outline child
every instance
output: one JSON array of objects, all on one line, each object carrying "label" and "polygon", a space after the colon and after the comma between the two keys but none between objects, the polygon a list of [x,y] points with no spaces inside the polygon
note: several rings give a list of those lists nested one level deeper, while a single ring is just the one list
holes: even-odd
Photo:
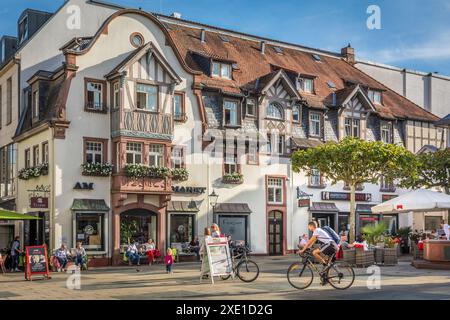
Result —
[{"label": "child", "polygon": [[166,272],[171,274],[173,273],[172,269],[173,261],[174,263],[173,258],[172,249],[170,248],[168,248],[166,254],[165,260],[166,268]]}]

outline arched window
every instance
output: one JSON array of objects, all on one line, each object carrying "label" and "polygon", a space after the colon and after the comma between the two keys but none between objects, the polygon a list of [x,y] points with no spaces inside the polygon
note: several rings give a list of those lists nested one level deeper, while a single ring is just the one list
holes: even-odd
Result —
[{"label": "arched window", "polygon": [[267,114],[268,117],[276,119],[283,119],[283,114],[282,107],[277,103],[270,103],[268,107]]},{"label": "arched window", "polygon": [[300,113],[299,106],[295,105],[294,107],[293,105],[292,114],[292,120],[295,122],[300,122]]}]

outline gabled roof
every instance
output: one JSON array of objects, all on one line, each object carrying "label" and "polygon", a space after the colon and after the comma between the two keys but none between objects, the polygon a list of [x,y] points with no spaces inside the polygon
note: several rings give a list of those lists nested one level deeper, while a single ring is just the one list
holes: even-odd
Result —
[{"label": "gabled roof", "polygon": [[443,118],[435,123],[435,126],[450,126],[450,114],[449,114]]},{"label": "gabled roof", "polygon": [[361,88],[359,84],[352,86],[354,90],[346,90],[347,92],[350,91],[350,92],[345,99],[342,94],[340,98],[344,98],[337,106],[343,106],[343,107],[347,104],[356,96],[360,97],[360,102],[370,110],[374,112],[376,112],[376,107],[375,109],[374,103],[372,103],[365,93]]},{"label": "gabled roof", "polygon": [[272,72],[260,78],[259,79],[258,89],[257,91],[265,95],[267,91],[279,81],[281,80],[285,86],[285,87],[290,93],[290,94],[298,99],[302,99],[292,82],[284,71],[284,70],[280,69],[280,70]]},{"label": "gabled roof", "polygon": [[178,83],[182,82],[181,78],[170,65],[169,63],[159,51],[153,44],[154,43],[150,42],[145,45],[133,51],[120,63],[109,73],[104,78],[110,78],[116,75],[119,75],[123,72],[127,70],[129,66],[141,59],[145,54],[150,55],[150,58],[155,58],[163,67],[174,80]]},{"label": "gabled roof", "polygon": [[[313,59],[311,50],[307,49],[297,48],[291,45],[273,44],[267,41],[264,55],[260,51],[261,41],[256,38],[237,33],[227,32],[228,42],[222,41],[219,36],[219,32],[213,31],[212,27],[206,33],[205,42],[200,42],[200,37],[202,26],[193,22],[181,21],[164,17],[164,24],[180,55],[191,69],[202,72],[201,68],[192,57],[192,52],[207,52],[211,55],[217,55],[235,61],[239,66],[239,70],[233,70],[233,80],[221,81],[215,80],[214,88],[222,88],[225,92],[229,87],[245,89],[255,85],[258,79],[263,78],[273,72],[272,66],[276,65],[286,70],[291,70],[300,74],[315,75],[314,90],[316,94],[310,95],[302,94],[306,101],[317,108],[326,108],[334,91],[338,91],[346,88],[349,80],[364,87],[381,90],[383,95],[383,105],[374,107],[381,115],[388,118],[409,119],[433,122],[437,121],[439,118],[402,96],[398,94],[347,62],[339,55],[323,54],[319,50],[320,62]],[[196,76],[197,83],[207,84],[211,79],[206,73]],[[279,54],[274,50],[275,46],[283,46],[283,53]],[[336,88],[331,88],[327,85],[327,81],[332,81]]]}]

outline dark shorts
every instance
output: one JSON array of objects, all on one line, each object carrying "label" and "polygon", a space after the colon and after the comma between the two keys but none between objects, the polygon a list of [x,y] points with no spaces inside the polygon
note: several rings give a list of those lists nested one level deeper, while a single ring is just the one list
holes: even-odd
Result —
[{"label": "dark shorts", "polygon": [[336,248],[333,242],[331,242],[321,245],[320,250],[320,252],[328,256],[331,256],[336,253]]}]

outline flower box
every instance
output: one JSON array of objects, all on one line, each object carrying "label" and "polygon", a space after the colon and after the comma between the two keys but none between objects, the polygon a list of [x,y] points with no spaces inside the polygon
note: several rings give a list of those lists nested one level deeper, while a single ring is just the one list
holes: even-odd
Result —
[{"label": "flower box", "polygon": [[187,181],[189,178],[189,172],[184,168],[175,168],[171,170],[171,174],[172,180],[177,181]]},{"label": "flower box", "polygon": [[222,179],[222,182],[226,184],[242,184],[243,182],[243,175],[239,173],[233,173],[231,174],[225,174]]},{"label": "flower box", "polygon": [[170,176],[171,172],[170,168],[165,167],[161,167],[147,166],[140,164],[127,164],[125,167],[125,172],[128,177],[133,179],[150,178],[155,178],[164,179]]},{"label": "flower box", "polygon": [[82,169],[82,174],[86,176],[93,176],[106,177],[111,175],[113,170],[113,165],[107,163],[103,164],[99,163],[86,163],[81,165]]},{"label": "flower box", "polygon": [[32,167],[20,169],[18,173],[18,178],[22,180],[27,180],[35,178],[42,176],[48,175],[48,163],[44,163],[44,164],[37,165]]}]

